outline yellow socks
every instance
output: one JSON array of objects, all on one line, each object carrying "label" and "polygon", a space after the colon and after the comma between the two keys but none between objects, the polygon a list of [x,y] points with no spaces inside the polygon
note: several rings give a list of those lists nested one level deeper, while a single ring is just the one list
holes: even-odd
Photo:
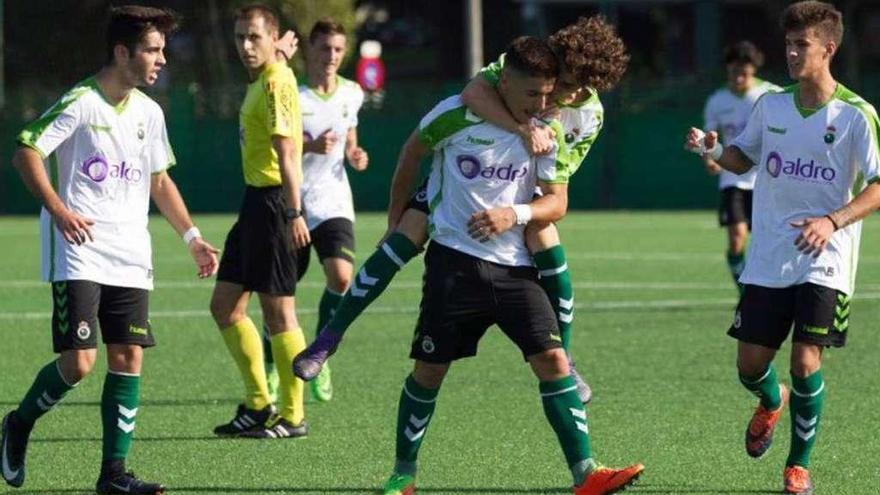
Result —
[{"label": "yellow socks", "polygon": [[278,409],[279,415],[294,425],[300,425],[304,418],[303,395],[304,388],[302,380],[295,377],[292,370],[292,362],[295,356],[305,349],[306,345],[303,333],[300,327],[271,336],[271,347],[274,361],[278,371],[279,380],[278,395],[279,400]]},{"label": "yellow socks", "polygon": [[[259,332],[250,318],[244,318],[231,326],[221,330],[221,334],[232,357],[239,369],[245,388],[246,397],[245,404],[248,409],[261,410],[270,404],[266,374],[264,369],[262,344]],[[273,352],[275,346],[273,340]]]}]

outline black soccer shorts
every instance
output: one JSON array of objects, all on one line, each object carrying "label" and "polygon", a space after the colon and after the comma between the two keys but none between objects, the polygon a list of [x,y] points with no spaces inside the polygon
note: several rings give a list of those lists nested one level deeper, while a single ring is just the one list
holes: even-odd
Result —
[{"label": "black soccer shorts", "polygon": [[721,199],[718,212],[718,220],[720,226],[726,226],[738,223],[747,223],[751,228],[752,206],[753,191],[732,187],[728,187],[720,191]]},{"label": "black soccer shorts", "polygon": [[744,292],[735,313],[734,322],[727,333],[740,341],[779,350],[794,325],[793,342],[811,344],[824,347],[843,347],[846,341],[849,323],[850,297],[838,290],[810,283],[806,283],[784,288],[770,288],[754,285],[745,285]]},{"label": "black soccer shorts", "polygon": [[155,346],[155,341],[148,316],[149,291],[143,289],[103,285],[95,282],[83,280],[55,281],[51,285],[53,304],[52,329],[54,352],[59,353],[66,350],[93,349],[97,347],[97,331],[99,327],[105,344],[123,344],[138,345],[145,348]]},{"label": "black soccer shorts", "polygon": [[353,224],[348,218],[331,218],[321,223],[310,231],[311,244],[299,249],[297,253],[297,267],[298,279],[302,279],[308,269],[310,262],[310,249],[313,245],[321,263],[328,258],[338,258],[353,263],[355,256],[355,248]]}]

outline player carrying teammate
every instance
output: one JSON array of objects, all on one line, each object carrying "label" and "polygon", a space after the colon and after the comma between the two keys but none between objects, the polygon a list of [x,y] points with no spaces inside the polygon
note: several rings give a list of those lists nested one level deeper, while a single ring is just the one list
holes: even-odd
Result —
[{"label": "player carrying teammate", "polygon": [[[430,150],[435,153],[427,193],[432,206],[428,222],[432,240],[427,250],[421,310],[410,356],[416,360],[414,369],[403,385],[398,412],[395,467],[382,492],[386,495],[414,494],[418,451],[433,418],[440,387],[453,361],[475,355],[480,337],[495,323],[519,348],[540,382],[539,387],[546,417],[555,431],[572,474],[575,494],[588,495],[612,493],[632,482],[644,468],[639,464],[620,470],[601,468],[592,457],[585,411],[576,391],[551,305],[539,284],[524,238],[525,225],[531,220],[553,222],[565,215],[566,206],[565,186],[554,183],[559,171],[556,149],[543,156],[531,157],[518,136],[475,116],[456,95],[439,103],[421,122],[401,154],[416,158],[402,162],[404,170],[418,169],[419,157]],[[524,123],[546,108],[557,72],[557,60],[546,43],[536,38],[522,37],[511,43],[498,87],[504,103],[519,122]],[[536,183],[544,194],[533,200]]]},{"label": "player carrying teammate", "polygon": [[796,84],[779,93],[767,93],[758,100],[743,132],[723,149],[716,133],[690,129],[685,146],[710,157],[724,168],[740,175],[757,166],[752,239],[748,251],[748,262],[740,280],[745,286],[729,335],[739,340],[737,361],[740,381],[761,400],[746,430],[746,450],[752,457],[762,457],[772,442],[774,430],[790,391],[779,383],[772,360],[794,325],[791,358],[791,445],[783,473],[785,493],[813,494],[813,484],[807,467],[820,424],[826,385],[821,367],[823,348],[844,346],[849,328],[850,302],[854,286],[862,218],[880,207],[880,153],[878,139],[880,124],[874,107],[835,80],[829,68],[843,37],[842,14],[831,5],[813,0],[791,4],[782,14],[788,69]]}]

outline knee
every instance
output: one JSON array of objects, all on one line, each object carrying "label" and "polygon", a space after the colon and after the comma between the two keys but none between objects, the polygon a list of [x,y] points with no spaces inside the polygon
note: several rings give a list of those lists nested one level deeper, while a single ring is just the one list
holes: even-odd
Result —
[{"label": "knee", "polygon": [[798,352],[796,348],[792,353],[790,364],[790,373],[794,376],[800,378],[805,378],[813,374],[821,368],[821,361],[819,352]]},{"label": "knee", "polygon": [[439,389],[446,375],[449,368],[449,364],[433,364],[417,361],[412,374],[413,378],[419,386],[429,389]]},{"label": "knee", "polygon": [[245,317],[244,313],[237,314],[234,307],[230,307],[226,302],[219,298],[215,297],[211,299],[209,308],[213,319],[220,329],[226,328]]},{"label": "knee", "polygon": [[107,346],[108,356],[108,367],[111,371],[129,373],[139,374],[140,372],[143,355],[143,348],[137,345],[117,344],[112,344]]},{"label": "knee", "polygon": [[767,369],[767,364],[747,359],[741,357],[737,359],[737,369],[740,376],[751,378],[756,378],[763,374]]},{"label": "knee", "polygon": [[62,376],[69,384],[73,384],[77,383],[90,374],[95,365],[97,354],[97,349],[80,350],[66,351],[62,353],[59,359],[59,363]]},{"label": "knee", "polygon": [[559,348],[543,351],[529,357],[528,360],[536,376],[542,381],[550,381],[562,378],[569,374],[569,365],[567,357],[563,349]]},{"label": "knee", "polygon": [[345,274],[336,274],[327,280],[327,288],[331,291],[339,295],[344,294],[350,286],[352,281],[352,276],[350,272]]}]

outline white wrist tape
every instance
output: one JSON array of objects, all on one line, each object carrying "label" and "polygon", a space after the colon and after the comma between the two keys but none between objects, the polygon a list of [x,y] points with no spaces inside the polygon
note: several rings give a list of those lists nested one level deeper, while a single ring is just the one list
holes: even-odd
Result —
[{"label": "white wrist tape", "polygon": [[202,237],[200,230],[195,226],[193,226],[184,233],[182,237],[186,245],[189,245],[194,239]]},{"label": "white wrist tape", "polygon": [[532,216],[532,210],[530,205],[526,204],[516,204],[511,207],[515,213],[516,221],[516,225],[525,225],[531,220]]},{"label": "white wrist tape", "polygon": [[721,156],[723,152],[723,147],[717,139],[712,149],[707,149],[704,142],[705,134],[701,131],[697,130],[698,133],[697,146],[693,148],[689,148],[690,151],[703,156],[708,155],[712,160],[717,161]]}]

